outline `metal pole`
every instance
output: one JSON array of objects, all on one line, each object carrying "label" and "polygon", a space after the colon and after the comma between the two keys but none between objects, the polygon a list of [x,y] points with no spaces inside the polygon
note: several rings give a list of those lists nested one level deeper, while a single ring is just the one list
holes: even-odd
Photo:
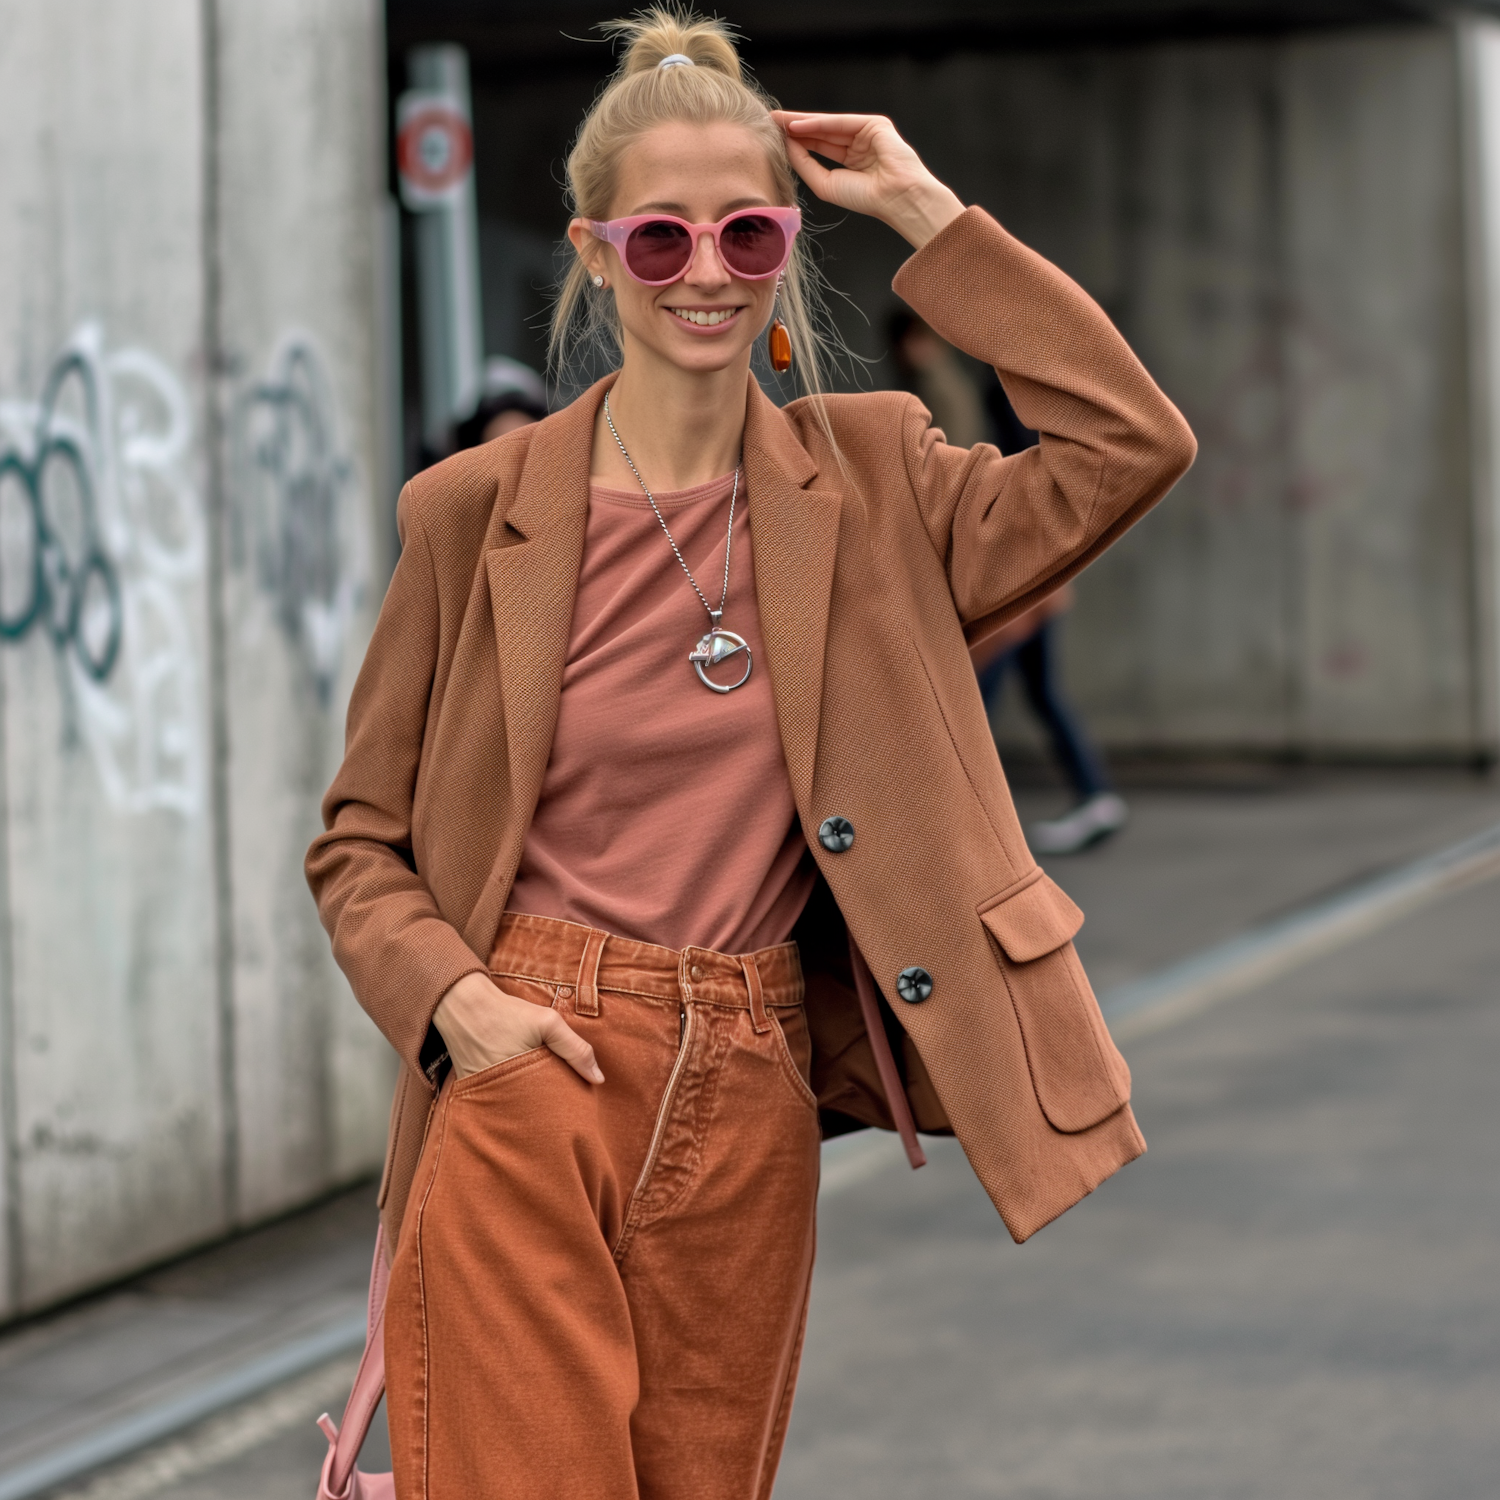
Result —
[{"label": "metal pole", "polygon": [[423,436],[428,446],[441,452],[453,422],[471,413],[482,388],[483,345],[477,217],[473,167],[472,122],[467,53],[458,45],[438,44],[415,48],[407,54],[409,90],[397,104],[398,159],[403,202],[416,216],[417,271],[422,373]]}]

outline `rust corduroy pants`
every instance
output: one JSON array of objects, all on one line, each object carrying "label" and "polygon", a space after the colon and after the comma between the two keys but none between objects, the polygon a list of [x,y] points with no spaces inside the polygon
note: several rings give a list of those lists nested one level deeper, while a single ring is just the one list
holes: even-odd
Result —
[{"label": "rust corduroy pants", "polygon": [[399,1500],[761,1500],[770,1493],[792,1400],[813,1258],[819,1138],[800,967],[795,943],[736,957],[700,949],[668,950],[553,919],[508,914],[491,959],[492,977],[508,992],[558,1009],[595,1050],[607,1082],[591,1086],[545,1048],[445,1085],[428,1131],[390,1281],[386,1342],[389,1423]]}]

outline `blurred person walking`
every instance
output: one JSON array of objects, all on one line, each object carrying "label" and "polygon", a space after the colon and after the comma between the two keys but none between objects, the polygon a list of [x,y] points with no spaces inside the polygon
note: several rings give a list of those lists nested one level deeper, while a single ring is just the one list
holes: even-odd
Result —
[{"label": "blurred person walking", "polygon": [[1128,806],[1115,789],[1103,761],[1061,689],[1057,657],[1057,621],[1073,605],[1073,587],[1065,585],[971,650],[987,715],[992,715],[1009,674],[1019,674],[1028,704],[1044,728],[1052,753],[1076,798],[1075,806],[1058,818],[1033,822],[1026,831],[1031,848],[1038,853],[1073,854],[1102,841],[1123,827],[1128,819]]},{"label": "blurred person walking", "polygon": [[[1160,499],[1193,458],[1192,436],[1099,308],[1067,277],[938,182],[884,117],[781,112],[744,76],[727,26],[660,9],[610,28],[629,43],[617,74],[590,108],[568,160],[575,259],[554,314],[563,357],[576,330],[615,339],[621,364],[564,410],[417,475],[400,498],[403,550],[350,704],[347,746],[306,869],[340,966],[403,1060],[379,1202],[391,1263],[384,1343],[395,1488],[399,1499],[764,1500],[773,1485],[798,1369],[812,1264],[820,1136],[871,1125],[898,1130],[914,1166],[923,1162],[916,1129],[956,1133],[1014,1238],[1024,1240],[1145,1148],[1129,1107],[1129,1076],[1070,946],[1082,914],[1028,854],[974,687],[967,647],[1047,596]],[[823,396],[794,173],[823,201],[885,221],[914,247],[895,288],[946,334],[1000,368],[1043,443],[1012,457],[947,444],[908,395]],[[808,395],[777,409],[751,376],[751,350],[764,330],[774,365],[795,364]]]},{"label": "blurred person walking", "polygon": [[943,432],[947,444],[968,449],[990,437],[984,409],[973,379],[966,372],[954,347],[935,333],[927,323],[908,308],[897,307],[888,320],[889,344],[901,388],[917,396],[932,416],[934,426]]},{"label": "blurred person walking", "polygon": [[455,426],[452,447],[453,453],[475,447],[544,418],[549,414],[545,385],[540,375],[524,363],[505,356],[492,356],[485,363],[480,396],[472,413]]},{"label": "blurred person walking", "polygon": [[[1072,586],[1062,587],[971,650],[987,714],[992,714],[1009,674],[1019,674],[1029,704],[1045,730],[1052,753],[1076,798],[1075,805],[1059,818],[1034,822],[1028,829],[1029,845],[1038,853],[1069,854],[1097,844],[1125,826],[1129,808],[1113,786],[1104,763],[1061,689],[1056,619],[1073,605]],[[1038,433],[1020,423],[999,380],[992,380],[983,400],[954,348],[908,308],[896,308],[887,323],[890,346],[901,386],[920,398],[950,445],[969,448],[993,436],[1006,457],[1038,444]]]}]

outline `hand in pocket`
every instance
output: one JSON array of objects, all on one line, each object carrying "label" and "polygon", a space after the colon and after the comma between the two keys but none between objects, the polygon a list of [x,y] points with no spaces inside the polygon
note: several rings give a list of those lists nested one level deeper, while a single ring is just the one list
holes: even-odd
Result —
[{"label": "hand in pocket", "polygon": [[505,993],[484,973],[474,972],[460,979],[445,993],[434,1014],[434,1023],[446,1044],[457,1078],[465,1077],[545,1045],[587,1081],[597,1084],[605,1082],[592,1047],[572,1030],[557,1011]]}]

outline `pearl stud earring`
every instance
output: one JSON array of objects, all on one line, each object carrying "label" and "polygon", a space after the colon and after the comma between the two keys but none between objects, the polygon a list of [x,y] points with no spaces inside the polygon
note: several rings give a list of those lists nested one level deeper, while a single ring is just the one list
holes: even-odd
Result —
[{"label": "pearl stud earring", "polygon": [[604,285],[604,280],[603,276],[599,274],[595,274],[592,279],[593,283],[596,288],[602,288]]}]

